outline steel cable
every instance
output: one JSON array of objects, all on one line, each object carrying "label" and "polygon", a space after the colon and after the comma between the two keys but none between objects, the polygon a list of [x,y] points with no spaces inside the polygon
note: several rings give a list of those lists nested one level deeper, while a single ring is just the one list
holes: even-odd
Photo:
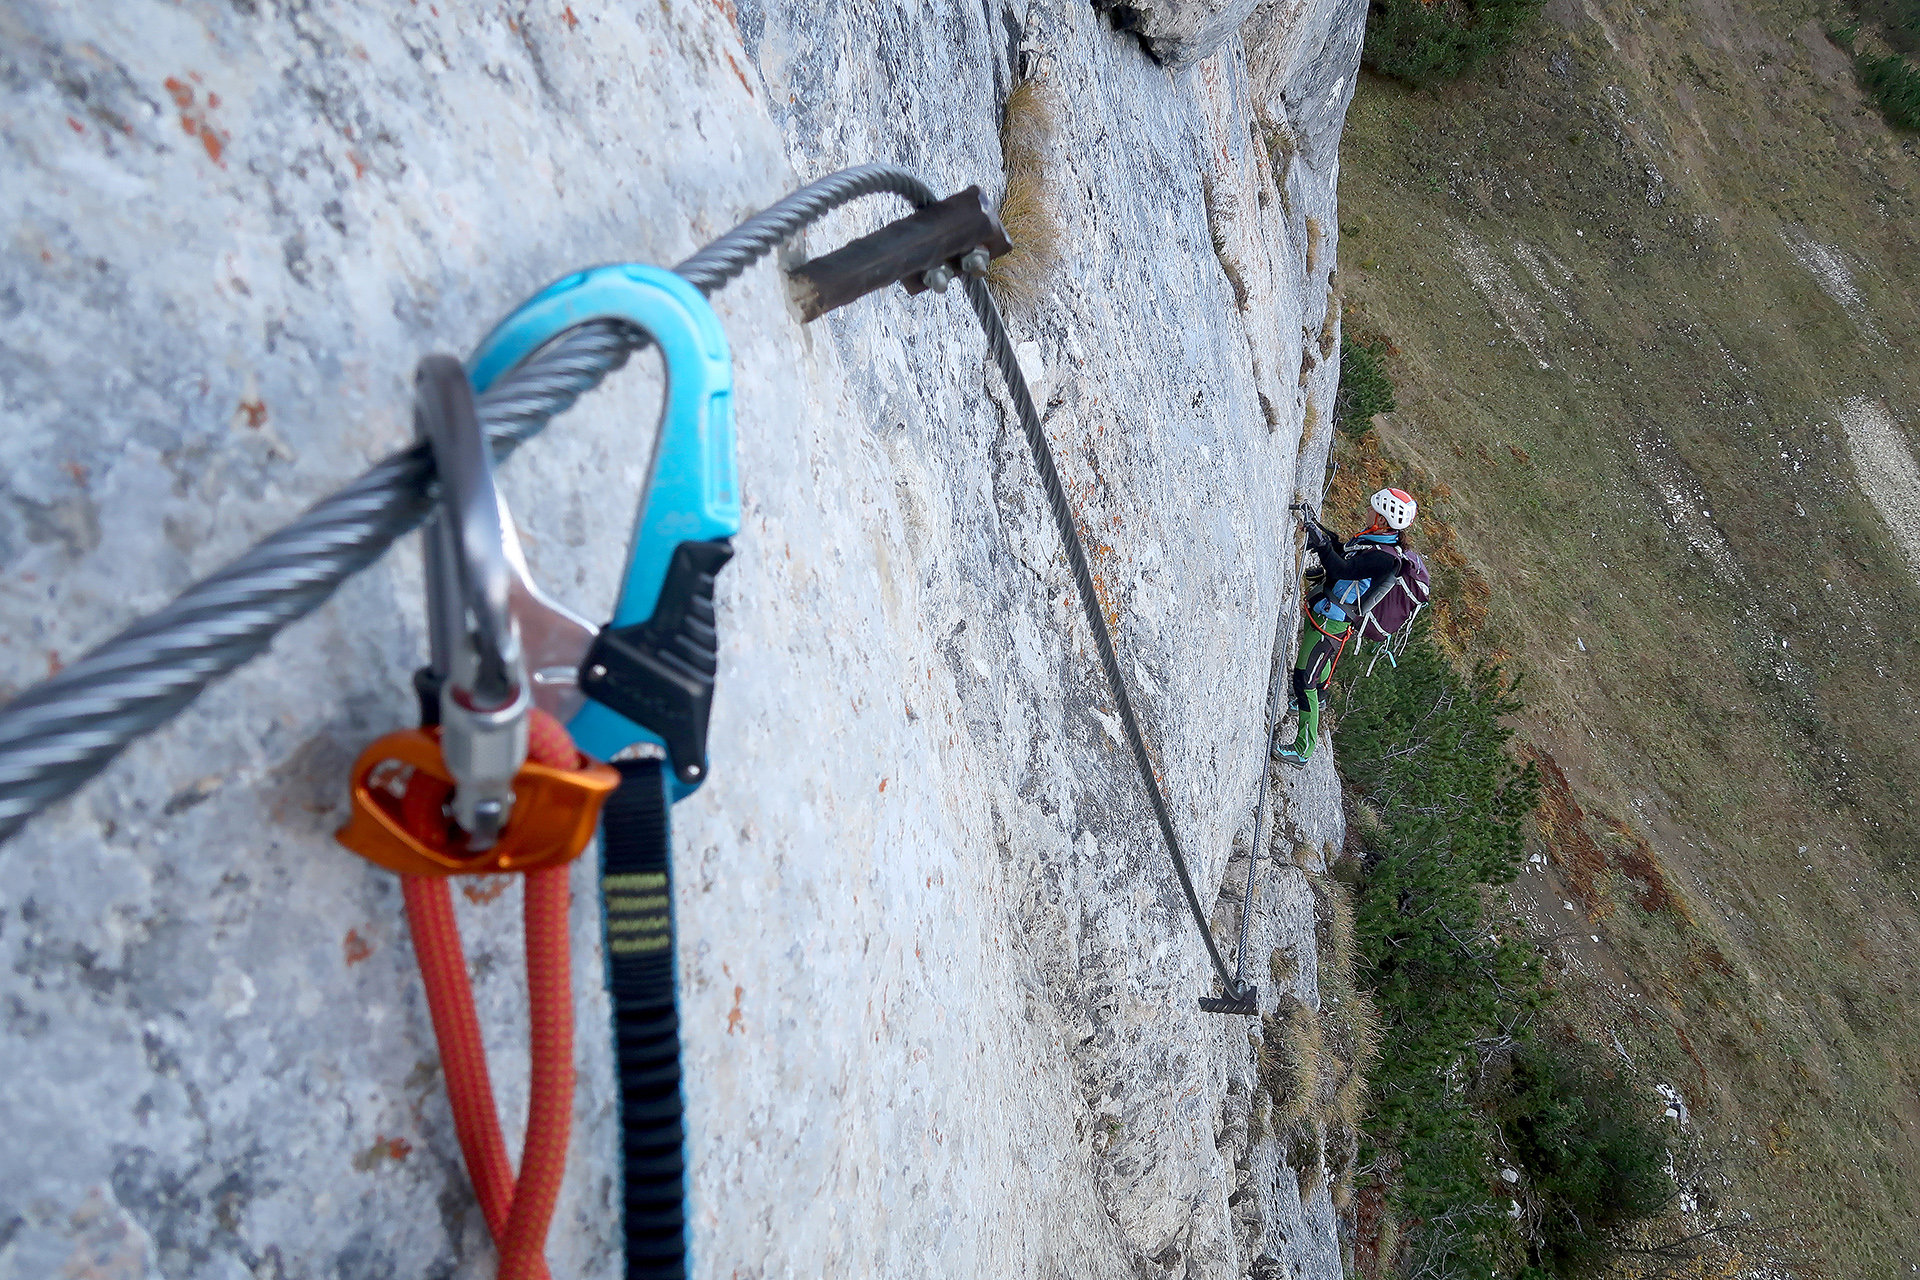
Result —
[{"label": "steel cable", "polygon": [[[191,703],[206,686],[260,654],[279,631],[318,608],[349,576],[365,568],[430,514],[436,500],[431,452],[419,444],[391,455],[156,613],[135,622],[46,681],[0,708],[0,843],[8,839],[35,813],[78,789],[107,766],[132,741],[165,723]],[[497,461],[502,461],[647,342],[637,329],[611,322],[591,322],[572,330],[503,377],[477,404]],[[877,163],[841,170],[788,196],[684,260],[675,270],[706,294],[717,291],[782,242],[836,207],[868,195],[891,193],[920,208],[936,199],[933,191],[910,172]]]},{"label": "steel cable", "polygon": [[[1262,772],[1256,807],[1256,824],[1242,907],[1236,962],[1236,980],[1245,984],[1251,912],[1260,862],[1266,852],[1265,841],[1266,803],[1273,766],[1271,751],[1285,697],[1276,697],[1270,673],[1268,715],[1261,759]],[[1290,618],[1290,612],[1283,606],[1277,627],[1286,627]],[[1274,648],[1280,647],[1278,636]],[[1282,680],[1288,678],[1283,669]]]},{"label": "steel cable", "polygon": [[[177,715],[210,683],[257,656],[282,629],[316,609],[351,575],[365,568],[430,514],[436,500],[431,452],[418,444],[387,458],[161,610],[135,623],[0,710],[0,843],[11,837],[36,812],[72,793],[106,767],[129,743]],[[969,276],[964,285],[1019,412],[1132,750],[1190,910],[1226,991],[1237,992],[1206,921],[1120,670],[1064,488],[1003,323],[984,283]],[[644,333],[617,322],[590,322],[570,331],[506,375],[478,400],[479,414],[499,463],[647,344]],[[833,209],[867,195],[891,193],[918,207],[934,202],[935,193],[911,173],[887,165],[864,165],[837,172],[795,192],[701,249],[674,269],[707,295],[724,286],[781,243]]]},{"label": "steel cable", "polygon": [[1039,417],[1000,314],[983,279],[967,275],[964,286],[986,336],[992,355],[1010,391],[1053,515],[1122,725],[1191,913],[1226,993],[1237,998],[1245,988],[1227,969],[1197,895],[1144,737],[1130,700],[1070,504]]}]

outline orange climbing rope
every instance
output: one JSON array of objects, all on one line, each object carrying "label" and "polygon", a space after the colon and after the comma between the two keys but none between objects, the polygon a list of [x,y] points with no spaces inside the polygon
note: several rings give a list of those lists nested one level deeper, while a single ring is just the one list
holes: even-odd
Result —
[{"label": "orange climbing rope", "polygon": [[[531,1017],[531,1099],[518,1179],[510,1166],[493,1092],[448,880],[441,876],[402,876],[408,920],[434,1026],[460,1146],[487,1224],[500,1256],[499,1280],[549,1280],[543,1249],[565,1170],[575,1083],[569,927],[569,864],[563,863],[527,872],[523,910]],[[451,785],[416,769],[401,801],[401,820],[407,831],[425,841],[444,838]],[[580,768],[584,760],[559,722],[537,709],[533,712],[528,760],[563,770]]]}]

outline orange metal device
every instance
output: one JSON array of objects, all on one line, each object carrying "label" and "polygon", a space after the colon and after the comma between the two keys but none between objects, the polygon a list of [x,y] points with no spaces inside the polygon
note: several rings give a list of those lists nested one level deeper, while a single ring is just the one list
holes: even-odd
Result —
[{"label": "orange metal device", "polygon": [[513,812],[496,845],[479,852],[467,850],[465,834],[449,820],[437,839],[416,837],[401,822],[401,804],[409,782],[420,772],[453,788],[454,781],[443,760],[437,727],[390,732],[370,744],[356,761],[351,777],[352,812],[347,824],[335,834],[340,843],[367,859],[403,875],[442,877],[451,875],[533,871],[577,858],[592,838],[604,801],[621,781],[617,770],[581,754],[578,768],[564,769],[527,762],[515,777]]}]

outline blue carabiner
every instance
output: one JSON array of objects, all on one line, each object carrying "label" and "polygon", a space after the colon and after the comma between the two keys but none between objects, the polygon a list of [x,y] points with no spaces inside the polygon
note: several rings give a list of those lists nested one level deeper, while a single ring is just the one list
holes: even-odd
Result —
[{"label": "blue carabiner", "polygon": [[620,263],[568,275],[527,301],[483,340],[468,363],[476,394],[484,393],[501,375],[570,328],[599,318],[623,321],[644,330],[663,353],[668,390],[652,464],[642,493],[628,563],[611,623],[603,629],[581,668],[581,687],[590,699],[567,725],[580,749],[605,760],[644,742],[661,747],[672,765],[672,799],[679,800],[696,790],[706,777],[705,736],[716,659],[712,607],[713,575],[731,554],[730,539],[739,532],[740,506],[734,450],[730,351],[723,329],[703,294],[672,271],[646,265]]}]

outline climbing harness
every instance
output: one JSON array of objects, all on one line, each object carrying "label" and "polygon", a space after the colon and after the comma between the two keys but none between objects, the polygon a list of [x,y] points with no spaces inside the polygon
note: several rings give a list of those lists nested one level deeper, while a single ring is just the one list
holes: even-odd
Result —
[{"label": "climbing harness", "polygon": [[[0,709],[0,840],[99,772],[131,741],[166,721],[426,519],[432,664],[415,677],[422,726],[379,738],[355,763],[343,843],[400,875],[463,1152],[506,1277],[546,1280],[543,1245],[564,1165],[573,1084],[567,869],[601,825],[608,969],[621,1088],[627,1277],[684,1277],[687,1265],[669,809],[707,779],[707,728],[717,670],[714,587],[739,527],[728,343],[704,298],[829,211],[866,194],[893,193],[917,211],[790,273],[805,320],[897,282],[913,294],[962,282],[1021,421],[1131,753],[1175,872],[1223,994],[1200,999],[1207,1012],[1255,1014],[1258,989],[1245,979],[1248,926],[1266,813],[1263,775],[1236,971],[1229,972],[1204,914],[1119,663],[1065,488],[984,274],[1011,245],[976,187],[940,201],[913,175],[871,164],[833,174],[772,205],[674,268],[616,265],[574,273],[543,290],[488,335],[464,370],[449,357],[428,357],[416,381],[422,442],[389,457],[218,572]],[[668,394],[612,622],[597,628],[547,597],[533,581],[491,469],[646,344],[662,349]],[[479,873],[524,875],[533,1051],[533,1102],[519,1175],[512,1174],[493,1099],[446,877]]]},{"label": "climbing harness", "polygon": [[[619,775],[580,754],[554,719],[535,709],[517,627],[509,608],[509,563],[500,530],[511,526],[493,483],[492,466],[465,371],[452,357],[429,356],[416,377],[416,421],[430,448],[442,483],[442,503],[425,540],[431,661],[420,678],[423,728],[384,736],[363,752],[352,773],[352,815],[337,837],[349,848],[402,875],[405,904],[463,1155],[497,1251],[502,1280],[548,1280],[543,1248],[564,1173],[574,1094],[568,864],[589,844],[599,811]],[[508,1162],[447,879],[448,875],[517,872],[525,877],[524,907],[532,1046],[529,1114],[518,1176]]]}]

